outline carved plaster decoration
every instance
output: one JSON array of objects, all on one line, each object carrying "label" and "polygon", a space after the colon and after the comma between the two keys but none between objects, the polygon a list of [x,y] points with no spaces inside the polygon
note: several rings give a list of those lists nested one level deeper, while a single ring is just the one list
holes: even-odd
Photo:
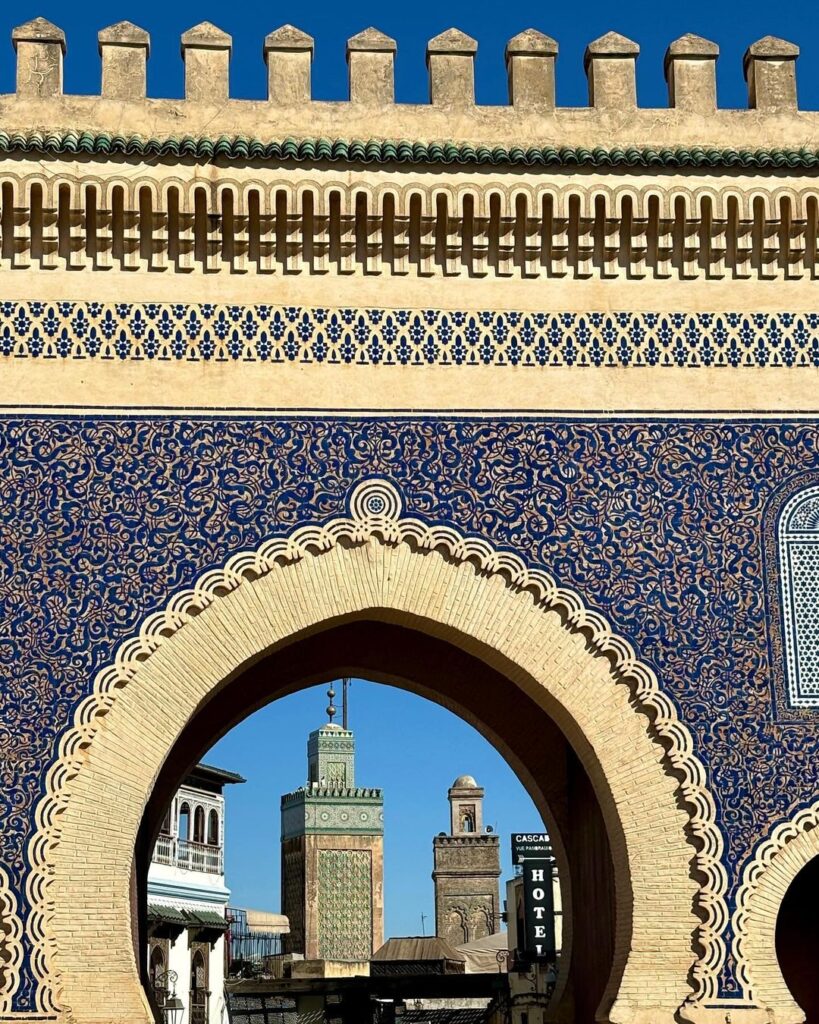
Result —
[{"label": "carved plaster decoration", "polygon": [[188,167],[154,168],[150,175],[116,164],[93,167],[56,163],[45,172],[38,162],[27,169],[0,164],[0,196],[6,215],[0,218],[0,267],[91,270],[109,269],[179,273],[195,270],[233,274],[341,274],[598,279],[763,279],[815,277],[819,269],[819,197],[811,178],[745,180],[738,178],[579,176],[552,173],[510,178],[477,176],[458,170],[431,184],[425,176],[365,172],[354,182],[332,169],[316,168],[306,173],[279,169],[225,169],[210,181]]},{"label": "carved plaster decoration", "polygon": [[20,965],[23,958],[22,933],[22,923],[19,916],[16,898],[9,884],[8,876],[0,865],[0,1013],[9,1013],[12,1009],[12,998],[17,987]]}]

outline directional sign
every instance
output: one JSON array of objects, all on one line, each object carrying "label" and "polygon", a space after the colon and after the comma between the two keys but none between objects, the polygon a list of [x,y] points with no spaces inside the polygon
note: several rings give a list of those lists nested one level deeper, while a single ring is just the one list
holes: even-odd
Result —
[{"label": "directional sign", "polygon": [[513,865],[523,864],[525,860],[553,858],[553,853],[551,844],[548,834],[544,833],[537,834],[527,833],[516,833],[511,836],[512,846],[512,861]]}]

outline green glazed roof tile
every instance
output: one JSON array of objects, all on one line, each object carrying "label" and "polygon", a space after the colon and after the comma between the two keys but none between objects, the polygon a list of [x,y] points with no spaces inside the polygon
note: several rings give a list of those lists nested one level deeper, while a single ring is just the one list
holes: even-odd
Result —
[{"label": "green glazed roof tile", "polygon": [[221,136],[215,139],[188,136],[159,138],[93,132],[9,133],[0,131],[0,153],[23,152],[42,154],[76,154],[203,159],[316,162],[320,161],[371,164],[389,163],[547,167],[646,168],[737,168],[745,170],[812,169],[819,167],[819,151],[807,149],[771,149],[741,150],[693,147],[669,149],[633,148],[509,147],[433,142],[429,143],[383,140],[351,140],[316,138],[279,140],[266,142],[255,138]]}]

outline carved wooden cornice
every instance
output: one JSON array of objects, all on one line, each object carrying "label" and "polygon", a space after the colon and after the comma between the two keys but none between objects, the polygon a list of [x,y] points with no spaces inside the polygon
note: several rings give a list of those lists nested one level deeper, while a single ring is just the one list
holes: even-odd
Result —
[{"label": "carved wooden cornice", "polygon": [[713,175],[581,173],[542,170],[513,175],[465,169],[442,176],[386,166],[351,176],[329,163],[310,166],[258,165],[198,168],[195,164],[140,166],[109,161],[93,165],[78,159],[42,163],[23,159],[0,163],[0,267],[7,269],[129,270],[171,273],[336,274],[603,279],[761,279],[814,277],[819,267],[819,194],[810,175],[751,179]]}]

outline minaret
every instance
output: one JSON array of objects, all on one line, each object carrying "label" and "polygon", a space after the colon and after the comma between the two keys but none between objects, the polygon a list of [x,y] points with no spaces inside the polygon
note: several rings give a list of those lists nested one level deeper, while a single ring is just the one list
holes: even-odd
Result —
[{"label": "minaret", "polygon": [[498,836],[484,831],[483,820],[483,801],[485,793],[471,775],[458,776],[448,791],[450,807],[450,834],[441,833],[433,840],[436,925],[436,935],[456,946],[496,933],[500,930],[500,903],[499,899],[500,853]]},{"label": "minaret", "polygon": [[308,785],[281,798],[282,911],[290,920],[290,933],[285,942],[287,952],[304,954],[305,958],[365,962],[383,942],[383,791],[355,786],[355,739],[352,731],[332,722],[337,712],[334,704],[335,690],[329,687],[328,722],[308,736]]}]

